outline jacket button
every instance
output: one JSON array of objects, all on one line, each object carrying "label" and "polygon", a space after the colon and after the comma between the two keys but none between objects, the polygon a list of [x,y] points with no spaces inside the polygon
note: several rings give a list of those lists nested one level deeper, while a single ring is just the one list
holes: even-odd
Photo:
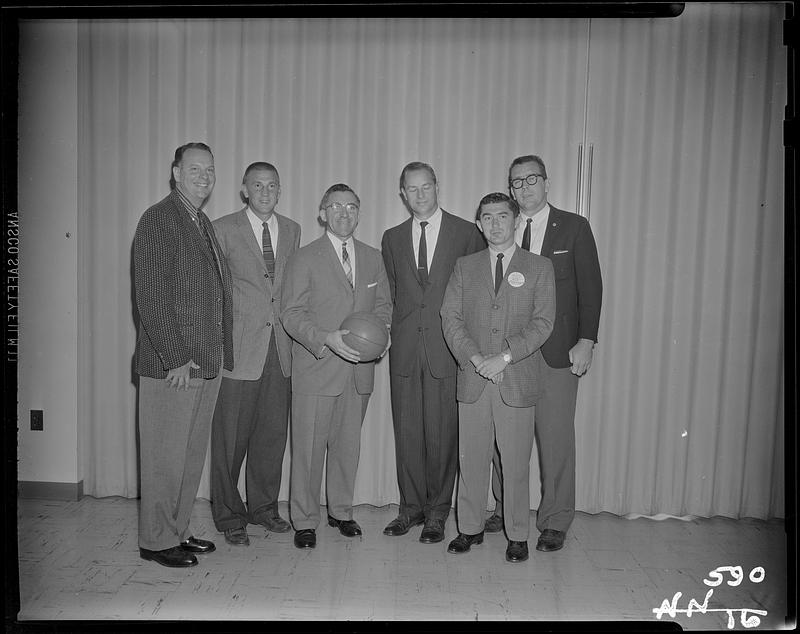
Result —
[{"label": "jacket button", "polygon": [[422,332],[423,330],[423,329],[421,326],[417,328],[418,332]]},{"label": "jacket button", "polygon": [[493,333],[497,333],[498,331],[498,329],[497,328],[493,328],[492,331]]},{"label": "jacket button", "polygon": [[423,302],[420,307],[423,308],[427,307],[426,306]]},{"label": "jacket button", "polygon": [[271,327],[272,324],[269,321],[268,323],[267,321],[266,326]]}]

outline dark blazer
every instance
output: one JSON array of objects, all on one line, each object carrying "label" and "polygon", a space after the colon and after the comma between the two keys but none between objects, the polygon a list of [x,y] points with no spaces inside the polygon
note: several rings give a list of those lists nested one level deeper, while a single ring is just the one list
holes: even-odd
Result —
[{"label": "dark blazer", "polygon": [[230,269],[233,283],[233,323],[234,369],[223,373],[225,377],[240,380],[256,380],[260,378],[268,352],[270,337],[274,333],[279,360],[283,375],[289,378],[291,371],[291,342],[280,321],[280,298],[282,278],[287,260],[299,247],[301,228],[297,223],[279,214],[274,213],[278,226],[278,241],[275,256],[274,280],[268,277],[262,251],[255,236],[245,208],[215,220],[213,224],[224,256]]},{"label": "dark blazer", "polygon": [[353,238],[355,263],[355,289],[351,288],[330,239],[324,233],[320,238],[296,251],[287,263],[282,288],[282,321],[287,333],[294,340],[292,348],[292,388],[295,393],[336,396],[343,393],[349,369],[355,365],[356,392],[369,395],[373,390],[374,362],[353,364],[332,352],[324,343],[328,333],[337,330],[345,318],[353,312],[365,311],[374,313],[386,323],[390,322],[392,307],[385,269],[379,251]]},{"label": "dark blazer", "polygon": [[418,276],[412,241],[412,218],[384,232],[382,240],[382,254],[387,273],[393,305],[390,356],[390,373],[407,377],[413,365],[421,330],[431,374],[437,378],[456,375],[456,364],[443,337],[440,310],[446,286],[458,258],[485,248],[485,242],[475,224],[443,211],[439,234],[429,274],[428,283],[423,285]]},{"label": "dark blazer", "polygon": [[551,334],[555,312],[555,296],[553,267],[548,259],[517,248],[507,266],[503,282],[495,296],[492,268],[488,249],[459,259],[448,284],[441,311],[445,339],[459,363],[456,398],[463,403],[475,403],[489,381],[475,372],[471,359],[474,355],[493,356],[508,347],[513,360],[505,369],[499,387],[502,400],[511,407],[529,407],[535,405],[540,393],[540,348]]},{"label": "dark blazer", "polygon": [[[232,335],[232,301],[230,272],[223,257],[218,257],[221,273],[203,236],[174,190],[168,196],[145,211],[138,224],[134,239],[134,281],[136,301],[140,319],[136,350],[136,370],[139,375],[154,378],[165,378],[168,370],[180,367],[192,359],[200,368],[191,370],[191,378],[213,378],[219,373],[221,363],[226,370],[233,368]],[[205,225],[219,254],[220,250],[211,222],[205,217]]]},{"label": "dark blazer", "polygon": [[549,366],[556,368],[562,368],[571,366],[568,353],[581,337],[597,342],[602,296],[602,280],[595,241],[588,221],[580,215],[555,208],[551,205],[548,224],[543,241],[541,255],[548,257],[552,262],[555,275],[556,293],[556,315],[552,335],[542,347],[542,353]]}]

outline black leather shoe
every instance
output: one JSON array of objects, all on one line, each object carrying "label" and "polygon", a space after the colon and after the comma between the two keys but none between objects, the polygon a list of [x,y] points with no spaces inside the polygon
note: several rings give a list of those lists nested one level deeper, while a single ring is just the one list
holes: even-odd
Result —
[{"label": "black leather shoe", "polygon": [[440,519],[427,519],[419,539],[420,542],[430,544],[441,542],[444,538],[444,521]]},{"label": "black leather shoe", "polygon": [[298,548],[303,549],[314,548],[316,545],[316,536],[315,529],[302,529],[295,532],[294,541],[294,545]]},{"label": "black leather shoe", "polygon": [[383,534],[390,536],[401,536],[407,534],[412,527],[424,524],[425,520],[423,514],[415,517],[408,517],[401,514],[387,525],[383,531]]},{"label": "black leather shoe", "polygon": [[189,567],[197,565],[198,561],[196,557],[179,546],[175,546],[167,549],[156,551],[140,548],[140,557],[143,559],[153,561],[167,567]]},{"label": "black leather shoe", "polygon": [[494,512],[485,522],[484,530],[488,533],[497,533],[503,531],[503,517]]},{"label": "black leather shoe", "polygon": [[537,542],[536,550],[546,552],[557,551],[563,547],[566,533],[565,532],[552,529],[545,529],[540,535]]},{"label": "black leather shoe", "polygon": [[511,541],[510,539],[506,552],[506,560],[510,562],[522,562],[527,560],[529,556],[527,541]]},{"label": "black leather shoe", "polygon": [[355,520],[338,520],[328,515],[328,522],[329,526],[336,527],[338,528],[341,534],[347,537],[354,537],[362,535],[362,530]]},{"label": "black leather shoe", "polygon": [[213,542],[196,538],[192,536],[180,544],[181,548],[188,552],[206,554],[216,550],[215,546]]},{"label": "black leather shoe", "polygon": [[268,532],[283,533],[288,532],[291,528],[291,524],[278,515],[270,517],[264,517],[257,523],[263,526]]},{"label": "black leather shoe", "polygon": [[484,532],[482,531],[475,535],[470,535],[459,533],[458,536],[451,541],[448,547],[448,553],[460,554],[469,551],[472,545],[482,544],[484,536]]}]

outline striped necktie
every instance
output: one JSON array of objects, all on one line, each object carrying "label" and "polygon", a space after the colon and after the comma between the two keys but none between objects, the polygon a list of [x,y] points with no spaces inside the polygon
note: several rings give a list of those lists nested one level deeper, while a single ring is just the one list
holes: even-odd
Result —
[{"label": "striped necktie", "polygon": [[264,261],[269,276],[272,280],[274,278],[275,264],[275,260],[268,223],[266,221],[262,223],[263,228],[262,233],[262,249]]},{"label": "striped necktie", "polygon": [[348,283],[353,288],[354,286],[352,268],[346,242],[342,242],[342,263]]}]

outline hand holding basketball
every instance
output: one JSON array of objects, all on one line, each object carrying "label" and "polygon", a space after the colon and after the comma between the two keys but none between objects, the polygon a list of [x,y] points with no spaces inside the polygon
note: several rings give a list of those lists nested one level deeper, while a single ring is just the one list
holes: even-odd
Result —
[{"label": "hand holding basketball", "polygon": [[386,324],[378,317],[372,313],[366,312],[357,312],[350,315],[341,323],[340,330],[349,331],[341,336],[343,343],[350,348],[357,351],[361,362],[367,362],[372,361],[382,356],[389,342],[389,334]]}]

